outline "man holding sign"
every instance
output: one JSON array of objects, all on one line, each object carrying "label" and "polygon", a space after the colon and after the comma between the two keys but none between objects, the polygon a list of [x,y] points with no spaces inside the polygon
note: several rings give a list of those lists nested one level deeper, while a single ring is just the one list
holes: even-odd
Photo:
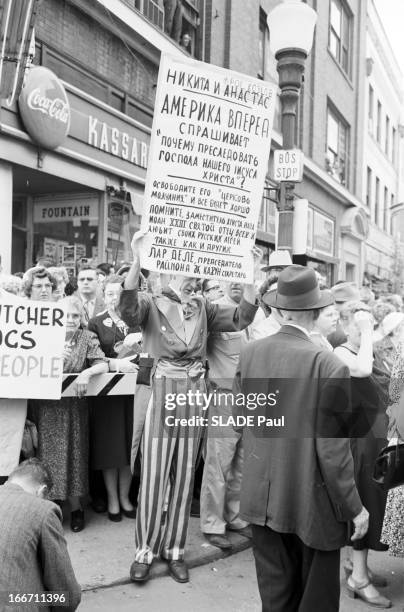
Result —
[{"label": "man holding sign", "polygon": [[[152,295],[141,292],[137,293],[133,305],[133,290],[137,288],[140,271],[140,252],[147,237],[139,231],[132,240],[134,262],[126,278],[120,306],[122,319],[130,326],[141,325],[145,351],[155,358],[157,363],[152,384],[152,393],[147,412],[142,443],[142,468],[135,537],[136,546],[135,559],[131,569],[131,579],[140,583],[147,580],[153,559],[160,554],[169,562],[170,573],[175,580],[186,583],[190,578],[183,558],[191,504],[195,464],[202,427],[207,424],[205,375],[206,343],[209,331],[238,331],[251,323],[257,310],[254,284],[246,285],[243,298],[238,306],[212,304],[196,293],[196,278],[175,277],[161,295]],[[253,246],[254,269],[258,272],[262,251]],[[167,519],[162,516],[168,498]]]}]

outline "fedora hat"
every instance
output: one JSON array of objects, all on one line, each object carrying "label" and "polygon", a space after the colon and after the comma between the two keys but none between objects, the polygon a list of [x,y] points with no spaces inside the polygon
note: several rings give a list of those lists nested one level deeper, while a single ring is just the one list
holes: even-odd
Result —
[{"label": "fedora hat", "polygon": [[292,265],[292,260],[290,254],[287,250],[281,250],[277,251],[273,251],[269,256],[269,260],[268,264],[262,267],[260,270],[266,272],[274,268],[285,268],[288,266]]},{"label": "fedora hat", "polygon": [[321,291],[319,287],[315,272],[313,269],[298,265],[291,265],[281,272],[278,279],[277,290],[273,292],[269,292],[265,302],[268,306],[273,307],[278,309],[302,311],[323,308],[334,303],[334,298],[329,291]]},{"label": "fedora hat", "polygon": [[331,290],[337,303],[342,303],[353,300],[358,301],[361,299],[359,290],[354,283],[350,282],[343,282],[335,285],[331,288]]}]

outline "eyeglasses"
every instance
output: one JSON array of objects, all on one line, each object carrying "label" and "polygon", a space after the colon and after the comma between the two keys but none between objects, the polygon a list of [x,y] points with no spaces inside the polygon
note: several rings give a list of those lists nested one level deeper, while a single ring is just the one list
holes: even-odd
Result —
[{"label": "eyeglasses", "polygon": [[92,281],[97,281],[97,279],[92,277],[80,277],[82,278],[78,278],[78,282],[82,282],[87,280],[87,281],[91,282]]},{"label": "eyeglasses", "polygon": [[212,286],[207,288],[206,290],[205,288],[205,292],[209,292],[213,290],[219,290],[222,288],[218,285],[214,286]]}]

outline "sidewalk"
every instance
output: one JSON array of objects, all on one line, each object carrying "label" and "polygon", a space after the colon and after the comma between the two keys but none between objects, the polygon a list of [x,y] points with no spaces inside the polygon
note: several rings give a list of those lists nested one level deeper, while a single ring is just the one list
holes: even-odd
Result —
[{"label": "sidewalk", "polygon": [[[129,569],[133,561],[135,521],[124,517],[120,523],[114,523],[108,520],[107,514],[95,514],[89,506],[86,510],[86,528],[81,533],[73,533],[70,529],[68,512],[64,521],[65,535],[76,576],[84,591],[120,585],[130,584]],[[185,560],[190,568],[204,565],[249,548],[250,540],[232,531],[227,535],[233,544],[232,553],[224,552],[208,543],[200,532],[199,519],[190,517]],[[388,553],[378,553],[370,552],[369,565],[375,571],[385,576],[389,582],[389,586],[380,592],[392,599],[396,610],[402,609],[404,602],[404,559],[391,557]],[[362,601],[349,599],[346,594],[343,561],[347,552],[343,550],[341,556],[341,612],[362,612],[368,608]],[[151,579],[168,575],[167,564],[161,561],[154,561],[151,573]],[[234,561],[237,568],[237,556]]]},{"label": "sidewalk", "polygon": [[[96,514],[88,506],[85,511],[86,527],[82,532],[74,533],[70,530],[70,517],[67,513],[63,524],[69,551],[77,578],[83,590],[89,590],[97,588],[130,583],[129,570],[134,558],[134,540],[135,520],[123,517],[121,523],[115,523],[108,520],[107,514]],[[199,519],[191,517],[189,527],[185,557],[187,564],[190,568],[202,565],[244,550],[250,546],[250,539],[233,532],[229,532],[228,536],[233,545],[232,553],[225,552],[209,544],[201,534]],[[151,578],[168,575],[167,563],[161,561],[153,562]]]}]

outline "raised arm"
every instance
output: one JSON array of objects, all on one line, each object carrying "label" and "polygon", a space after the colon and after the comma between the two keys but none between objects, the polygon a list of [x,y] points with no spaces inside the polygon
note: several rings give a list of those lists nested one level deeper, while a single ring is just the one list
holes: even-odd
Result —
[{"label": "raised arm", "polygon": [[360,345],[357,356],[344,347],[338,347],[333,351],[345,365],[349,368],[351,376],[361,378],[369,377],[372,372],[373,362],[373,345],[372,341],[373,335],[373,323],[370,313],[363,311],[357,311],[354,316],[354,321],[359,329],[360,333]]},{"label": "raised arm", "polygon": [[145,234],[140,231],[135,233],[132,239],[131,245],[133,257],[133,262],[124,283],[123,290],[121,294],[119,308],[122,319],[129,327],[133,327],[142,326],[147,318],[149,310],[150,302],[147,295],[138,293],[138,288],[140,273],[140,250],[142,241]]}]

